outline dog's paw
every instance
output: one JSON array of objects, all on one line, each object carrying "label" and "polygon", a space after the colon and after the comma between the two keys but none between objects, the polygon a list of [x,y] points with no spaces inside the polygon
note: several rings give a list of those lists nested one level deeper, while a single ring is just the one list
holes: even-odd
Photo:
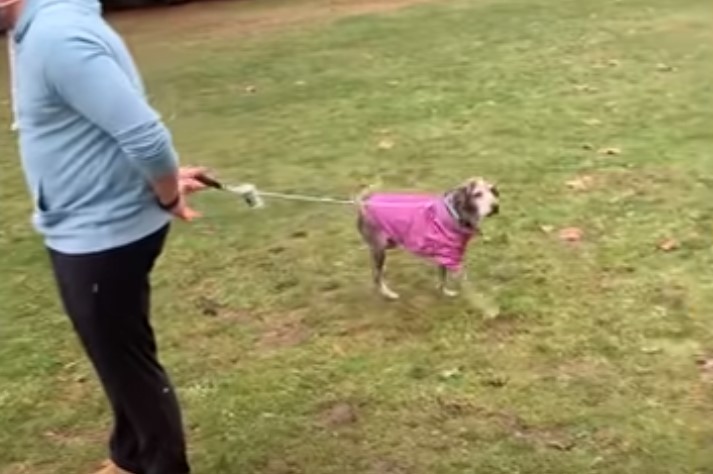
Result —
[{"label": "dog's paw", "polygon": [[385,298],[389,300],[398,300],[400,296],[399,295],[399,294],[393,291],[389,288],[384,285],[379,288],[379,290],[380,294]]},{"label": "dog's paw", "polygon": [[445,287],[441,287],[440,290],[443,295],[450,298],[457,297],[460,293],[456,290],[450,289]]}]

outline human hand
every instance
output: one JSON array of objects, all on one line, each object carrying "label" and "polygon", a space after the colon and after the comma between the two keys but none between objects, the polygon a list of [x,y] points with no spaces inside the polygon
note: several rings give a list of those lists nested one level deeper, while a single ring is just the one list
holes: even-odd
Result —
[{"label": "human hand", "polygon": [[184,196],[186,196],[195,192],[205,189],[207,186],[202,182],[197,179],[198,178],[205,175],[207,170],[203,167],[181,167],[178,172],[178,179],[179,193]]},{"label": "human hand", "polygon": [[172,207],[169,211],[173,216],[179,219],[184,221],[189,222],[196,218],[201,217],[201,214],[188,206],[184,193],[181,193],[178,198],[176,205]]},{"label": "human hand", "polygon": [[173,186],[173,193],[174,198],[170,201],[166,202],[161,201],[164,209],[178,219],[185,221],[190,221],[200,216],[200,214],[189,206],[186,198],[188,195],[206,188],[206,185],[198,179],[205,174],[206,169],[201,167],[181,167],[172,179],[172,186],[167,180],[166,192]]}]

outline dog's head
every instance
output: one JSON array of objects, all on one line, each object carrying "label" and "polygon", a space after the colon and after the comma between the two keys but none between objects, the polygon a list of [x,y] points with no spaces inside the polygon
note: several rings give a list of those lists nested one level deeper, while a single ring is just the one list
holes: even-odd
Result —
[{"label": "dog's head", "polygon": [[453,209],[463,224],[472,229],[477,229],[479,223],[483,218],[497,214],[499,211],[499,193],[496,186],[481,178],[472,178],[463,184],[450,192]]}]

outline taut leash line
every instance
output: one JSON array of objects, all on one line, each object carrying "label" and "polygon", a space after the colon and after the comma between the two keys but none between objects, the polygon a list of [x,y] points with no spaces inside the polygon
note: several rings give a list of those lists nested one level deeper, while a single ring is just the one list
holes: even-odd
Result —
[{"label": "taut leash line", "polygon": [[323,197],[298,194],[259,191],[253,184],[243,184],[235,186],[229,186],[225,185],[213,178],[202,175],[195,178],[206,186],[240,195],[250,207],[256,208],[265,206],[262,197],[294,201],[350,205],[357,204],[356,200],[339,199],[330,197]]},{"label": "taut leash line", "polygon": [[[253,184],[244,184],[232,186],[225,185],[210,177],[204,175],[194,178],[209,187],[228,192],[241,196],[249,207],[254,208],[259,208],[264,206],[264,201],[262,197],[290,201],[318,203],[342,205],[360,205],[360,199],[350,199],[336,198],[325,196],[316,196],[300,194],[262,191],[258,190]],[[415,206],[419,206],[422,204],[394,203],[379,203],[379,207],[407,208]],[[449,205],[449,211],[453,211]]]},{"label": "taut leash line", "polygon": [[265,192],[257,190],[256,191],[258,195],[273,198],[287,200],[306,202],[324,203],[348,205],[353,205],[357,203],[356,200],[336,199],[337,198],[312,196],[297,194],[271,192]]}]

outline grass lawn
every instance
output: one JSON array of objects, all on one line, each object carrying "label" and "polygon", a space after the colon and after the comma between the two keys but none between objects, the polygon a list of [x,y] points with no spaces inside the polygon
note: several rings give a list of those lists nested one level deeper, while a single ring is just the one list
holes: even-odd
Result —
[{"label": "grass lawn", "polygon": [[[474,174],[497,181],[502,194],[501,216],[489,222],[468,256],[474,289],[459,299],[445,300],[434,292],[435,272],[421,262],[399,255],[390,262],[390,281],[403,300],[386,304],[370,287],[367,253],[355,233],[353,212],[346,207],[270,202],[264,210],[250,210],[227,194],[207,192],[193,200],[205,218],[191,225],[177,224],[155,276],[154,320],[163,356],[181,396],[196,474],[386,474],[713,473],[713,88],[713,12],[707,0],[516,0],[388,1],[264,1],[195,5],[112,17],[135,51],[153,100],[171,127],[184,162],[210,166],[227,182],[251,181],[269,190],[348,196],[370,182],[389,189],[442,190]],[[0,474],[88,473],[104,456],[110,415],[95,378],[59,306],[41,242],[29,226],[29,202],[20,172],[6,106],[0,114],[0,203]],[[583,233],[578,242],[563,241],[561,230],[574,227]],[[483,309],[482,301],[500,309],[497,316]]]}]

